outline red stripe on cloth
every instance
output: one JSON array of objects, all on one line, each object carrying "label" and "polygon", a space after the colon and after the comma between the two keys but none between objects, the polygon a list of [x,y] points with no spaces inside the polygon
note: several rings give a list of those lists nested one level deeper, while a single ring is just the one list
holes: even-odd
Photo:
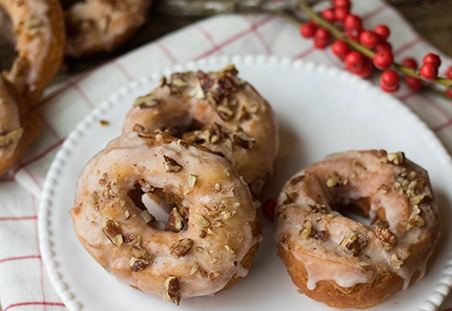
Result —
[{"label": "red stripe on cloth", "polygon": [[410,49],[414,46],[422,42],[423,41],[421,37],[417,36],[412,40],[404,44],[398,48],[393,51],[393,53],[395,56],[400,54]]},{"label": "red stripe on cloth", "polygon": [[13,172],[13,177],[15,177],[20,170],[34,162],[35,162],[43,158],[51,152],[58,148],[63,144],[65,139],[63,138],[50,146],[42,152],[29,160],[21,163]]},{"label": "red stripe on cloth", "polygon": [[121,63],[116,60],[112,61],[112,64],[118,68],[121,73],[125,76],[128,81],[132,81],[134,80],[132,76]]},{"label": "red stripe on cloth", "polygon": [[13,261],[23,260],[32,259],[41,259],[41,256],[39,255],[30,255],[26,256],[10,257],[8,258],[0,259],[0,263],[8,262]]},{"label": "red stripe on cloth", "polygon": [[362,15],[362,18],[363,20],[371,18],[383,12],[388,9],[388,6],[386,4],[382,4],[382,5],[370,11],[365,14]]},{"label": "red stripe on cloth", "polygon": [[275,19],[277,17],[273,15],[269,15],[258,22],[253,24],[250,28],[238,33],[219,44],[210,49],[194,58],[195,60],[199,60],[219,51],[226,46],[232,43],[250,33],[254,31],[259,27],[260,27]]},{"label": "red stripe on cloth", "polygon": [[176,64],[178,62],[174,55],[170,52],[170,51],[161,41],[157,41],[156,44],[163,52],[168,59],[174,64]]},{"label": "red stripe on cloth", "polygon": [[266,40],[259,30],[256,24],[253,20],[251,20],[249,16],[245,16],[244,18],[251,26],[252,31],[263,45],[265,49],[268,54],[272,54],[272,50],[270,45]]},{"label": "red stripe on cloth", "polygon": [[47,94],[43,98],[38,104],[35,109],[36,109],[42,106],[46,103],[62,93],[63,93],[70,88],[94,74],[98,69],[95,69],[79,75],[72,79],[67,81],[58,88]]},{"label": "red stripe on cloth", "polygon": [[7,311],[17,307],[30,306],[48,306],[65,307],[64,303],[58,302],[38,301],[34,301],[32,302],[23,302],[19,303],[11,304],[3,309],[3,311]]},{"label": "red stripe on cloth", "polygon": [[451,125],[452,127],[452,119],[448,119],[446,122],[440,125],[433,128],[431,129],[436,133],[437,133],[445,129],[450,127]]},{"label": "red stripe on cloth", "polygon": [[213,39],[213,37],[211,33],[199,25],[195,28],[199,31],[204,35],[208,42],[210,42],[213,48],[218,50],[222,50],[221,49]]},{"label": "red stripe on cloth", "polygon": [[37,216],[35,215],[33,216],[26,216],[8,217],[0,217],[0,221],[15,221],[32,220],[36,220],[37,218]]},{"label": "red stripe on cloth", "polygon": [[300,53],[294,56],[294,59],[300,59],[305,57],[309,55],[318,49],[315,49],[317,48],[311,47],[309,48],[304,50]]}]

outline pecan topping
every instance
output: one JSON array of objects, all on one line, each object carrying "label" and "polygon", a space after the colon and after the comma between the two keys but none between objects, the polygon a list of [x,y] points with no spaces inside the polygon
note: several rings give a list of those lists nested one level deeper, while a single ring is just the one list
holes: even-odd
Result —
[{"label": "pecan topping", "polygon": [[177,208],[173,208],[170,214],[169,215],[168,221],[166,226],[166,230],[169,231],[178,232],[182,230],[184,226],[184,219],[180,213],[179,212]]},{"label": "pecan topping", "polygon": [[17,141],[21,138],[23,133],[23,129],[21,128],[7,132],[7,133],[0,134],[0,148],[8,145]]},{"label": "pecan topping", "polygon": [[385,250],[388,251],[392,249],[396,242],[396,238],[395,236],[389,229],[381,227],[379,227],[379,226],[375,228],[375,233],[377,237],[381,242],[384,247]]},{"label": "pecan topping", "polygon": [[183,167],[175,160],[165,155],[164,156],[164,163],[166,172],[176,173],[181,171]]},{"label": "pecan topping", "polygon": [[195,214],[195,219],[198,225],[203,228],[207,228],[211,225],[210,221],[203,216],[204,215],[198,214],[196,216]]},{"label": "pecan topping", "polygon": [[400,152],[396,152],[387,154],[387,160],[392,163],[396,165],[400,165],[404,163],[405,159],[405,155],[403,152],[399,151]]},{"label": "pecan topping", "polygon": [[300,238],[305,239],[309,238],[312,235],[313,231],[313,226],[311,221],[306,219],[302,225],[302,229],[301,229],[299,234]]},{"label": "pecan topping", "polygon": [[142,257],[136,257],[132,256],[129,262],[129,267],[131,271],[136,272],[140,271],[144,269],[150,264],[150,260],[146,258]]},{"label": "pecan topping", "polygon": [[324,241],[322,240],[325,240],[328,236],[328,235],[327,231],[323,230],[320,230],[316,232],[313,237],[315,239]]},{"label": "pecan topping", "polygon": [[336,187],[336,186],[340,186],[341,182],[340,176],[335,172],[333,171],[328,174],[328,178],[326,184],[329,188]]},{"label": "pecan topping", "polygon": [[399,258],[396,254],[393,254],[390,259],[391,265],[397,270],[401,268],[404,263],[403,259]]},{"label": "pecan topping", "polygon": [[164,283],[163,300],[166,302],[172,302],[176,304],[177,305],[179,305],[180,301],[179,293],[180,287],[180,285],[178,279],[174,276],[169,276],[165,279]]},{"label": "pecan topping", "polygon": [[155,217],[151,214],[149,212],[146,208],[145,210],[141,211],[141,215],[142,219],[146,222],[144,223],[148,223],[155,220]]},{"label": "pecan topping", "polygon": [[107,220],[104,225],[102,229],[103,232],[111,242],[111,243],[117,247],[121,246],[123,242],[123,239],[121,230],[119,226],[115,221],[111,220]]},{"label": "pecan topping", "polygon": [[255,143],[255,139],[244,132],[242,131],[238,131],[236,132],[235,132],[232,138],[234,144],[239,146],[245,149],[250,149]]},{"label": "pecan topping", "polygon": [[162,100],[153,94],[149,94],[147,95],[138,97],[134,102],[133,106],[137,106],[143,109],[144,108],[148,108],[156,106],[156,105]]},{"label": "pecan topping", "polygon": [[363,248],[367,245],[367,241],[365,237],[361,234],[357,232],[350,230],[339,244],[340,248],[345,252],[353,256],[358,256],[362,249]]},{"label": "pecan topping", "polygon": [[423,227],[425,224],[425,223],[424,219],[420,216],[421,212],[419,206],[415,205],[414,207],[413,205],[413,210],[408,220],[408,224],[411,226],[419,227]]},{"label": "pecan topping", "polygon": [[190,250],[193,245],[193,240],[189,238],[185,238],[179,240],[172,245],[170,249],[170,255],[173,257],[178,258],[184,255]]}]

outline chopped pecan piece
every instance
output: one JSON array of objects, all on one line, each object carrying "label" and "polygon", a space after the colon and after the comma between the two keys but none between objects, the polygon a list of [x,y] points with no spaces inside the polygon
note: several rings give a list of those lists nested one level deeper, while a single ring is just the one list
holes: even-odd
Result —
[{"label": "chopped pecan piece", "polygon": [[176,173],[181,171],[183,167],[175,160],[165,155],[164,156],[164,164],[166,172]]},{"label": "chopped pecan piece", "polygon": [[103,232],[107,237],[116,247],[120,247],[122,245],[123,241],[122,233],[120,228],[118,224],[114,221],[110,219],[106,221],[102,229]]},{"label": "chopped pecan piece", "polygon": [[340,248],[345,252],[353,256],[358,256],[362,249],[367,245],[367,240],[361,233],[350,230],[342,240],[339,244]]},{"label": "chopped pecan piece", "polygon": [[172,302],[176,304],[177,305],[179,305],[180,301],[179,293],[180,289],[180,285],[178,279],[174,276],[169,276],[165,279],[164,283],[163,300],[166,302]]},{"label": "chopped pecan piece", "polygon": [[193,240],[189,238],[185,238],[179,240],[172,245],[170,249],[170,255],[173,257],[178,258],[184,255],[190,250],[193,245]]},{"label": "chopped pecan piece", "polygon": [[392,249],[396,242],[396,238],[395,236],[389,229],[377,226],[375,229],[375,233],[377,237],[381,242],[384,247],[385,250],[388,251]]},{"label": "chopped pecan piece", "polygon": [[182,215],[179,212],[177,208],[173,208],[170,214],[169,215],[168,221],[166,226],[166,230],[169,231],[178,232],[182,230],[184,226],[184,219]]}]

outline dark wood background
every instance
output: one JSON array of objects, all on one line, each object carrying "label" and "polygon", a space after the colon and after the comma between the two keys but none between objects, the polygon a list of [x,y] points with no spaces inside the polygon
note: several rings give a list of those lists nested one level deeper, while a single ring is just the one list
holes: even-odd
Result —
[{"label": "dark wood background", "polygon": [[[452,57],[452,0],[386,0],[392,5],[408,20],[419,33],[445,54]],[[181,28],[204,17],[195,17],[177,16],[169,14],[163,10],[158,0],[155,0],[149,12],[148,22],[123,46],[112,53],[92,56],[76,60],[66,60],[63,70],[59,75],[60,78],[80,72],[93,67],[118,56],[128,51],[146,43],[154,40],[168,33]],[[14,56],[13,47],[0,37],[0,69],[8,69]],[[359,0],[362,1],[373,1],[371,0]]]}]

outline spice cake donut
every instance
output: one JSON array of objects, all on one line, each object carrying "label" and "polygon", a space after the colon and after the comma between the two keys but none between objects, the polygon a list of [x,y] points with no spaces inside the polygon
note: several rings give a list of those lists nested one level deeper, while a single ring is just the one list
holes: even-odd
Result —
[{"label": "spice cake donut", "polygon": [[133,34],[141,26],[146,22],[148,10],[152,3],[152,0],[122,0],[124,1],[112,0],[107,1],[101,0],[86,0],[84,1],[76,2],[65,11],[65,16],[67,32],[67,40],[65,50],[66,56],[74,58],[100,52],[109,52],[120,45]]},{"label": "spice cake donut", "polygon": [[[114,139],[107,147],[91,159],[83,169],[77,183],[74,207],[70,211],[77,236],[89,253],[108,271],[127,284],[146,293],[163,296],[164,300],[179,304],[180,299],[213,294],[229,287],[247,274],[262,237],[261,226],[257,213],[259,203],[254,200],[248,187],[228,161],[204,148],[191,145],[180,139],[164,134],[148,134],[131,132]],[[155,202],[159,201],[168,208],[169,216],[166,224],[154,217],[155,213],[147,209],[141,199],[143,194],[149,194]]]},{"label": "spice cake donut", "polygon": [[234,65],[229,65],[216,72],[193,71],[174,73],[168,78],[161,78],[160,84],[147,95],[137,98],[132,108],[127,114],[122,132],[166,130],[190,143],[204,146],[228,159],[249,185],[253,193],[258,197],[263,187],[272,175],[274,162],[279,146],[278,126],[276,118],[270,105],[258,92],[252,85],[238,77],[238,72]]},{"label": "spice cake donut", "polygon": [[15,38],[15,47],[17,54],[9,71],[2,72],[0,76],[0,175],[2,175],[22,157],[28,147],[38,135],[40,126],[39,117],[33,112],[33,108],[39,101],[45,88],[54,77],[63,58],[64,34],[64,18],[59,2],[55,0],[18,1],[8,0],[0,0],[0,7],[4,9],[11,23],[11,28]]},{"label": "spice cake donut", "polygon": [[[427,171],[406,158],[403,152],[388,153],[383,150],[361,150],[332,154],[321,161],[307,166],[286,182],[279,196],[275,214],[275,235],[279,255],[286,266],[294,284],[307,296],[336,308],[365,308],[379,303],[424,276],[428,260],[440,236],[440,224],[437,205]],[[357,215],[364,216],[369,221],[359,221]]]}]

